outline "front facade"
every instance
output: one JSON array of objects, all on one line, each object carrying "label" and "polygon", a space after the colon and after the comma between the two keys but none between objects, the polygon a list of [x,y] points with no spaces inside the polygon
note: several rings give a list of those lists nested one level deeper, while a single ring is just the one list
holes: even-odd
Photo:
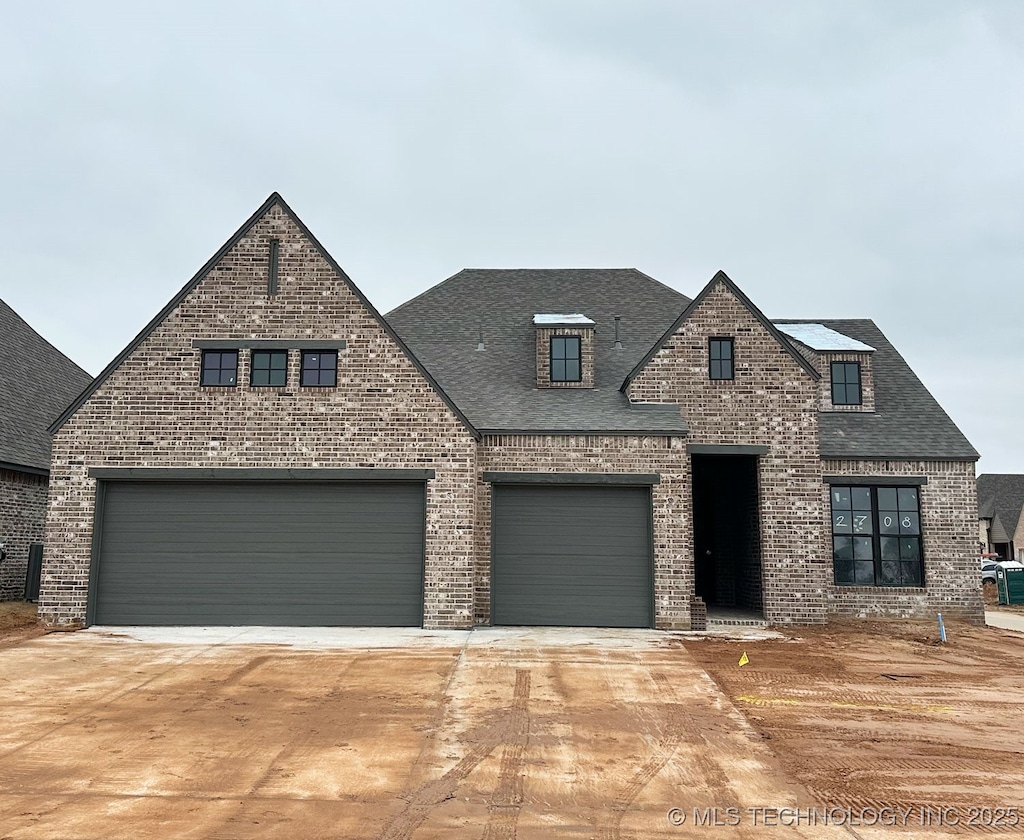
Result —
[{"label": "front facade", "polygon": [[720,272],[693,301],[635,271],[464,271],[382,318],[277,194],[273,195],[55,425],[41,614],[50,624],[242,624],[397,625],[450,628],[497,624],[702,628],[708,611],[743,610],[777,623],[821,623],[831,615],[920,616],[940,611],[978,620],[982,613],[975,561],[974,451],[871,322],[772,323]]}]

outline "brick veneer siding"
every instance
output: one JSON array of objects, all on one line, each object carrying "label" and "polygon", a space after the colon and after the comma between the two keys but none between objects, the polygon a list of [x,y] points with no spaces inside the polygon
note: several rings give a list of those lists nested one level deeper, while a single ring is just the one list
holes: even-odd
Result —
[{"label": "brick veneer siding", "polygon": [[654,547],[655,626],[660,629],[690,629],[690,600],[693,592],[692,531],[690,524],[690,480],[688,459],[683,438],[654,436],[548,435],[484,436],[479,449],[480,475],[477,486],[477,531],[476,621],[484,625],[490,621],[491,517],[491,485],[483,482],[482,472],[660,473],[660,483],[652,488]]},{"label": "brick veneer siding", "polygon": [[44,543],[47,491],[47,478],[43,476],[0,469],[0,541],[6,545],[7,558],[0,567],[0,600],[21,599],[24,595],[29,549],[30,545]]},{"label": "brick veneer siding", "polygon": [[[863,412],[874,412],[875,408],[872,353],[820,353],[815,366],[821,374],[820,385],[820,407],[822,411]],[[831,389],[831,362],[860,362],[862,401],[860,405],[833,405]]]},{"label": "brick veneer siding", "polygon": [[[570,327],[536,328],[536,338],[537,388],[593,388],[595,375],[594,366],[594,328],[583,326]],[[581,382],[552,382],[550,376],[550,339],[554,336],[578,336],[581,340]]]},{"label": "brick veneer siding", "polygon": [[[473,437],[280,206],[274,204],[54,436],[49,513],[40,605],[41,617],[50,625],[78,625],[85,619],[96,482],[88,477],[89,467],[307,467],[435,469],[436,477],[427,483],[424,625],[429,628],[472,626],[476,449]],[[348,346],[339,351],[337,388],[298,388],[298,351],[292,350],[287,388],[252,388],[248,385],[247,350],[242,352],[237,388],[199,388],[201,351],[192,348],[193,338],[263,338],[305,340],[345,340]],[[269,239],[279,239],[279,290],[273,297],[267,295]]]},{"label": "brick veneer siding", "polygon": [[[876,476],[926,476],[929,482],[919,490],[925,584],[923,588],[895,587],[834,586],[831,580],[828,589],[829,614],[858,617],[934,617],[935,613],[958,616],[976,623],[985,622],[977,557],[977,509],[974,462],[869,461],[826,460],[823,464],[825,475]],[[825,551],[831,552],[831,518],[826,520]],[[826,512],[830,516],[829,488],[824,486],[823,495]]]},{"label": "brick veneer siding", "polygon": [[[628,394],[635,403],[677,403],[691,430],[688,444],[731,444],[765,446],[769,452],[758,457],[763,608],[766,620],[775,623],[823,623],[826,619],[826,595],[831,582],[831,554],[824,555],[822,537],[825,515],[817,424],[819,385],[724,283],[717,280],[684,322],[629,385]],[[711,381],[708,375],[708,337],[733,336],[735,344],[735,380]],[[686,560],[687,580],[692,580],[692,548]],[[692,524],[687,520],[686,546],[692,545]]]}]

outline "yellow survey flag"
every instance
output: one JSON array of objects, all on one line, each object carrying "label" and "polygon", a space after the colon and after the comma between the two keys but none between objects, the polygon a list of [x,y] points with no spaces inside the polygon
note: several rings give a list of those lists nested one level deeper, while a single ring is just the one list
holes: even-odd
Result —
[{"label": "yellow survey flag", "polygon": [[749,659],[745,651],[744,651],[741,656],[739,660],[739,667],[749,664]]}]

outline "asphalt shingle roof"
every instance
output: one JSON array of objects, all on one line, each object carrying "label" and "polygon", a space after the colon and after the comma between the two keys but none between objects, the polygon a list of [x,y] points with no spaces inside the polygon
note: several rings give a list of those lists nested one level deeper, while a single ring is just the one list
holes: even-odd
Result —
[{"label": "asphalt shingle roof", "polygon": [[1024,504],[1024,474],[982,474],[977,480],[979,515],[997,516],[1005,531],[1007,539],[1013,540]]},{"label": "asphalt shingle roof", "polygon": [[[875,395],[875,413],[841,412],[824,412],[819,415],[820,450],[823,458],[874,458],[941,460],[973,460],[978,458],[978,453],[875,324],[868,319],[814,319],[814,321],[875,348],[872,358]],[[801,323],[801,321],[779,319],[778,323]]]},{"label": "asphalt shingle roof", "polygon": [[44,339],[11,309],[4,301],[0,300],[0,407],[3,416],[0,425],[0,462],[47,470],[50,464],[50,436],[47,428],[61,413],[91,382],[92,377]]},{"label": "asphalt shingle roof", "polygon": [[[632,407],[619,389],[627,374],[671,325],[690,299],[634,269],[466,269],[389,313],[386,319],[477,429],[484,431],[563,431],[684,432],[688,429],[675,406]],[[536,389],[534,315],[546,313],[580,313],[595,321],[595,389]],[[614,349],[614,316],[620,316],[621,351]],[[477,351],[481,331],[486,350]]]},{"label": "asphalt shingle roof", "polygon": [[[673,406],[631,406],[619,387],[690,302],[688,298],[634,269],[466,269],[389,313],[385,318],[479,431],[587,431],[685,432],[687,425]],[[876,349],[872,355],[876,409],[874,413],[822,412],[819,423],[821,456],[828,458],[977,459],[976,451],[873,322],[869,320],[779,319],[777,323],[818,323]],[[539,389],[535,387],[535,329],[532,318],[539,313],[580,313],[595,321],[596,389]],[[614,318],[621,315],[622,350],[614,350]],[[792,347],[806,355],[805,349],[793,340]],[[486,350],[476,350],[481,334]]]}]

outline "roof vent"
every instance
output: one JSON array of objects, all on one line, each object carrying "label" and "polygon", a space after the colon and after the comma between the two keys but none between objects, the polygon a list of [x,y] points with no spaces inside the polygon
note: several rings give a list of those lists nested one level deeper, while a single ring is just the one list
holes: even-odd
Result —
[{"label": "roof vent", "polygon": [[485,351],[486,349],[483,337],[482,328],[481,326],[479,329],[479,340],[476,349],[478,351]]},{"label": "roof vent", "polygon": [[620,326],[621,316],[614,316],[615,339],[614,344],[614,350],[622,350],[623,346],[620,339]]}]

